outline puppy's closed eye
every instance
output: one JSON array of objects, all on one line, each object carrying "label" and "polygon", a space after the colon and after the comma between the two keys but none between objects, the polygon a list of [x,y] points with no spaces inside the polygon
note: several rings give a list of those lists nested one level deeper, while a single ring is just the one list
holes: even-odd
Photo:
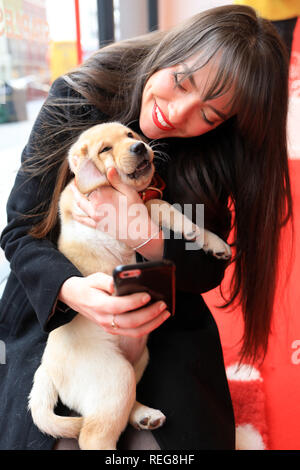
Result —
[{"label": "puppy's closed eye", "polygon": [[106,146],[108,147],[105,147],[99,151],[99,155],[100,154],[104,152],[106,152],[112,150],[112,147],[110,146]]}]

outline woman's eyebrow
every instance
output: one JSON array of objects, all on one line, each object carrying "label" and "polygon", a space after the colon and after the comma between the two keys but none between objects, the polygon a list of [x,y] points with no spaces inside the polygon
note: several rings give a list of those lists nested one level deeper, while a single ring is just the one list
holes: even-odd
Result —
[{"label": "woman's eyebrow", "polygon": [[[187,65],[183,62],[180,64],[184,67],[185,71],[183,72],[178,72],[181,73],[186,74],[186,78],[188,79],[194,89],[198,90],[198,88],[194,79],[193,73],[191,71]],[[223,120],[227,120],[228,118],[228,116],[217,109],[213,106],[209,104],[206,105],[218,116]],[[210,100],[205,100],[205,102],[209,101]]]},{"label": "woman's eyebrow", "polygon": [[211,105],[207,104],[208,107],[217,115],[222,119],[225,120],[227,120],[228,116],[220,111],[220,110],[217,109]]},{"label": "woman's eyebrow", "polygon": [[179,74],[185,75],[185,78],[183,79],[188,79],[193,87],[197,89],[197,86],[193,76],[193,73],[186,63],[182,62],[181,63],[182,67],[183,65],[184,70],[183,72],[179,72]]},{"label": "woman's eyebrow", "polygon": [[194,88],[198,89],[194,79],[193,74],[189,74],[187,78],[188,78],[193,87]]}]

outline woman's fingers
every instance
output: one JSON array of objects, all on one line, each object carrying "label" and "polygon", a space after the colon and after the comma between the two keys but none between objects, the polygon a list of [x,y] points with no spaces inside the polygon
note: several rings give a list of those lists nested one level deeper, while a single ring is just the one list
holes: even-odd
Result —
[{"label": "woman's fingers", "polygon": [[[100,272],[93,274],[86,277],[88,284],[91,289],[88,298],[86,298],[94,309],[100,311],[105,315],[109,314],[120,315],[124,315],[128,312],[135,310],[140,309],[149,303],[151,296],[146,292],[139,292],[122,296],[113,296],[114,290],[113,276]],[[109,293],[110,295],[103,298],[103,294]]]},{"label": "woman's fingers", "polygon": [[[92,309],[95,320],[105,328],[112,329],[112,317],[117,318],[116,323],[119,326],[118,331],[113,331],[114,334],[125,334],[129,333],[130,336],[139,336],[144,334],[154,325],[161,322],[158,318],[167,308],[165,302],[161,301],[148,305],[151,298],[147,292],[143,292],[120,296],[107,295],[103,296],[104,291],[112,295],[114,287],[111,277],[102,273],[89,276],[89,286],[95,288],[95,292],[92,292]],[[96,289],[100,289],[98,294]]]},{"label": "woman's fingers", "polygon": [[[94,214],[94,210],[93,206],[85,195],[80,192],[77,188],[75,184],[76,183],[72,183],[71,182],[70,187],[72,190],[74,197],[75,200],[79,208],[88,216],[93,218]],[[80,216],[78,214],[74,213],[72,214],[74,218],[75,219],[79,221]]]},{"label": "woman's fingers", "polygon": [[109,167],[107,171],[107,178],[110,184],[117,190],[121,193],[125,195],[129,194],[132,190],[129,186],[122,182],[120,177],[115,167]]},{"label": "woman's fingers", "polygon": [[151,331],[156,328],[168,318],[169,318],[170,314],[167,310],[167,305],[163,301],[159,301],[143,308],[140,308],[134,311],[128,311],[121,314],[112,314],[107,323],[106,321],[104,327],[109,333],[135,337],[139,337],[149,333]]},{"label": "woman's fingers", "polygon": [[99,272],[83,278],[74,276],[65,281],[60,290],[59,299],[68,305],[74,310],[80,313],[102,327],[107,331],[113,334],[125,335],[133,337],[139,337],[149,333],[156,328],[170,316],[165,303],[161,301],[148,305],[151,298],[149,294],[145,292],[132,294],[124,296],[114,296],[114,286],[112,276]]},{"label": "woman's fingers", "polygon": [[97,223],[95,220],[88,216],[79,215],[75,213],[72,214],[74,220],[87,226],[94,229],[97,228]]},{"label": "woman's fingers", "polygon": [[142,201],[138,193],[135,188],[123,182],[120,177],[115,167],[110,167],[107,171],[107,179],[113,188],[128,198],[129,203],[135,203],[133,204],[142,203]]},{"label": "woman's fingers", "polygon": [[105,291],[110,294],[113,294],[114,290],[114,283],[113,278],[112,276],[102,272],[98,272],[88,276],[89,285],[90,287],[98,289],[102,291]]},{"label": "woman's fingers", "polygon": [[140,309],[150,302],[151,298],[149,294],[145,292],[141,293],[136,293],[128,295],[120,296],[112,296],[106,299],[106,304],[102,310],[109,314],[119,315],[122,316],[134,310]]},{"label": "woman's fingers", "polygon": [[[114,327],[112,323],[104,329],[108,332],[115,335],[120,335],[132,337],[136,338],[141,337],[148,334],[157,328],[163,323],[171,316],[168,310],[164,309],[163,311],[153,317],[147,322],[143,323],[139,326],[130,328],[126,326],[128,322],[123,322],[124,315],[116,316],[112,317],[114,321]],[[132,313],[127,314],[131,315]]]},{"label": "woman's fingers", "polygon": [[144,308],[141,308],[135,311],[127,312],[116,316],[118,320],[117,321],[120,328],[129,329],[133,328],[137,328],[148,322],[152,320],[163,312],[167,307],[164,301],[158,301]]}]

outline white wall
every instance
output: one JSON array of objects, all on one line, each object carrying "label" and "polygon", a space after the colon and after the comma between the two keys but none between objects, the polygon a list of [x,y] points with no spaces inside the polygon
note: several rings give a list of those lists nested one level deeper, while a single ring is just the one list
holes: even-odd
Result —
[{"label": "white wall", "polygon": [[119,0],[118,4],[119,6],[120,23],[119,24],[119,35],[120,35],[117,39],[126,39],[137,36],[147,33],[148,29],[148,4],[147,0]]},{"label": "white wall", "polygon": [[224,0],[159,0],[158,4],[159,8],[159,23],[160,29],[166,29],[175,25],[186,18],[205,10],[211,8],[228,4],[232,4],[234,1]]}]

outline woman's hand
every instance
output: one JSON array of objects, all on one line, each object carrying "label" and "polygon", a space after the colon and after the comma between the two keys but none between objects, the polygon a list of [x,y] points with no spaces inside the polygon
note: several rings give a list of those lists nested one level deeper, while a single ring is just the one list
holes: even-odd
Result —
[{"label": "woman's hand", "polygon": [[164,302],[156,302],[149,306],[145,305],[150,301],[150,296],[147,292],[142,293],[138,293],[122,296],[113,296],[114,289],[112,276],[102,273],[97,273],[86,277],[71,277],[64,282],[61,288],[58,298],[71,308],[100,326],[109,333],[137,338],[148,334],[162,324],[171,315],[166,309]]},{"label": "woman's hand", "polygon": [[102,231],[107,233],[114,238],[127,244],[129,247],[134,248],[158,231],[158,228],[150,219],[147,209],[137,191],[130,186],[122,182],[115,168],[110,168],[107,172],[107,177],[111,185],[102,187],[94,191],[87,197],[81,194],[76,187],[75,184],[71,185],[77,205],[87,215],[79,215],[73,212],[74,219],[93,228],[97,228]]}]

